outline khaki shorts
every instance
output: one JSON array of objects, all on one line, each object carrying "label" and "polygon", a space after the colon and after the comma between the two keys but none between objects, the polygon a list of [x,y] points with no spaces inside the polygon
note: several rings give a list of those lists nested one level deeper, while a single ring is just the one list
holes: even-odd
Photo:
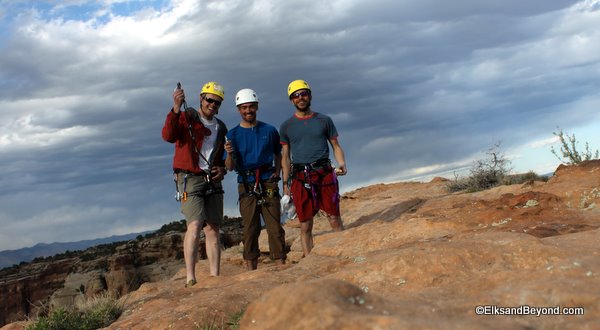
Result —
[{"label": "khaki shorts", "polygon": [[[181,212],[185,217],[188,224],[193,221],[204,221],[212,224],[218,226],[222,223],[223,217],[223,203],[222,182],[213,182],[211,186],[204,176],[196,176],[188,175],[185,190],[188,195],[186,201],[181,200]],[[179,192],[184,193],[184,173],[177,173],[177,180]],[[195,192],[205,192],[211,188],[222,192],[203,196],[200,194],[196,195]]]}]

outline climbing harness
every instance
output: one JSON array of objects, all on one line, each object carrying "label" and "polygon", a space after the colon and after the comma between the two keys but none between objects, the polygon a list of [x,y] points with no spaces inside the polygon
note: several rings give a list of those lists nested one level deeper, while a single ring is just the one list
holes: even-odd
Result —
[{"label": "climbing harness", "polygon": [[[279,190],[270,188],[263,189],[263,185],[261,183],[261,174],[267,171],[275,169],[270,165],[264,165],[257,168],[243,171],[238,171],[238,173],[242,178],[243,183],[245,191],[245,196],[257,196],[257,205],[261,205],[266,203],[265,197],[271,198],[279,196]],[[247,177],[254,176],[254,183],[250,191],[250,184]]]},{"label": "climbing harness", "polygon": [[[303,183],[304,188],[310,191],[311,197],[311,201],[313,204],[313,208],[318,209],[319,207],[319,200],[317,194],[317,186],[324,186],[333,185],[337,186],[338,184],[337,176],[330,160],[326,158],[323,158],[311,163],[307,163],[299,164],[301,163],[292,164],[292,171],[294,179],[298,180]],[[332,183],[321,183],[313,181],[313,172],[321,179],[331,172],[332,176]],[[332,197],[332,201],[337,207],[339,204],[339,193],[335,193]]]},{"label": "climbing harness", "polygon": [[[174,172],[174,178],[176,189],[176,193],[175,197],[176,201],[187,201],[187,197],[194,196],[205,197],[216,194],[220,194],[224,193],[223,189],[215,187],[213,183],[207,179],[208,175],[204,173],[200,174],[180,172]],[[192,176],[199,176],[204,177],[209,184],[209,188],[205,190],[200,191],[196,191],[188,193],[187,190],[187,185],[188,177]],[[178,178],[178,174],[183,173],[183,191],[181,192],[179,191]]]}]

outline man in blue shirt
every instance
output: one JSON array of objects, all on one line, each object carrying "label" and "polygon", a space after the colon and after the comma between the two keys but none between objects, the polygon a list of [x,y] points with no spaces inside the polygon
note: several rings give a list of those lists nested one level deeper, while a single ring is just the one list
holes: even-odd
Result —
[{"label": "man in blue shirt", "polygon": [[281,168],[281,151],[280,138],[276,128],[268,124],[257,120],[258,98],[255,91],[248,89],[242,89],[236,95],[236,105],[241,116],[240,124],[229,131],[226,136],[228,140],[225,144],[226,155],[225,162],[226,167],[229,171],[235,170],[238,174],[239,209],[243,220],[244,230],[244,249],[243,256],[246,261],[248,271],[257,269],[260,253],[258,242],[261,229],[260,216],[262,215],[268,233],[270,254],[277,264],[284,264],[286,259],[285,242],[285,232],[280,223],[280,199],[278,184]]}]

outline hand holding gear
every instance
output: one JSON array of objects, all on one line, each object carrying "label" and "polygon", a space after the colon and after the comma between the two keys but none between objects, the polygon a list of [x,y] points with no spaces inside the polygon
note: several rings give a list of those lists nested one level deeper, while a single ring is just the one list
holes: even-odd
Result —
[{"label": "hand holding gear", "polygon": [[334,170],[336,175],[338,176],[342,176],[347,174],[347,170],[345,164],[341,164],[343,165],[338,165],[338,167]]}]

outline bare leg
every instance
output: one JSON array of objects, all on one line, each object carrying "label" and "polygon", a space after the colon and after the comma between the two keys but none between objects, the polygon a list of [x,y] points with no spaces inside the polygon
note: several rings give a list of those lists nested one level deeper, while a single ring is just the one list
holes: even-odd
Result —
[{"label": "bare leg", "polygon": [[301,239],[302,247],[305,257],[309,254],[313,247],[313,237],[312,233],[313,225],[313,220],[311,217],[311,219],[304,222],[301,222]]},{"label": "bare leg", "polygon": [[343,230],[343,223],[341,217],[342,216],[332,216],[328,214],[327,217],[331,226],[334,231],[338,232]]},{"label": "bare leg", "polygon": [[221,255],[220,240],[219,230],[218,226],[208,223],[206,224],[208,225],[204,227],[205,238],[206,244],[206,250],[209,263],[210,272],[211,276],[220,276],[220,259]]},{"label": "bare leg", "polygon": [[184,257],[186,269],[186,283],[192,280],[196,281],[195,272],[195,266],[198,254],[198,239],[199,230],[201,225],[201,221],[193,220],[187,225],[187,229],[184,238]]}]

